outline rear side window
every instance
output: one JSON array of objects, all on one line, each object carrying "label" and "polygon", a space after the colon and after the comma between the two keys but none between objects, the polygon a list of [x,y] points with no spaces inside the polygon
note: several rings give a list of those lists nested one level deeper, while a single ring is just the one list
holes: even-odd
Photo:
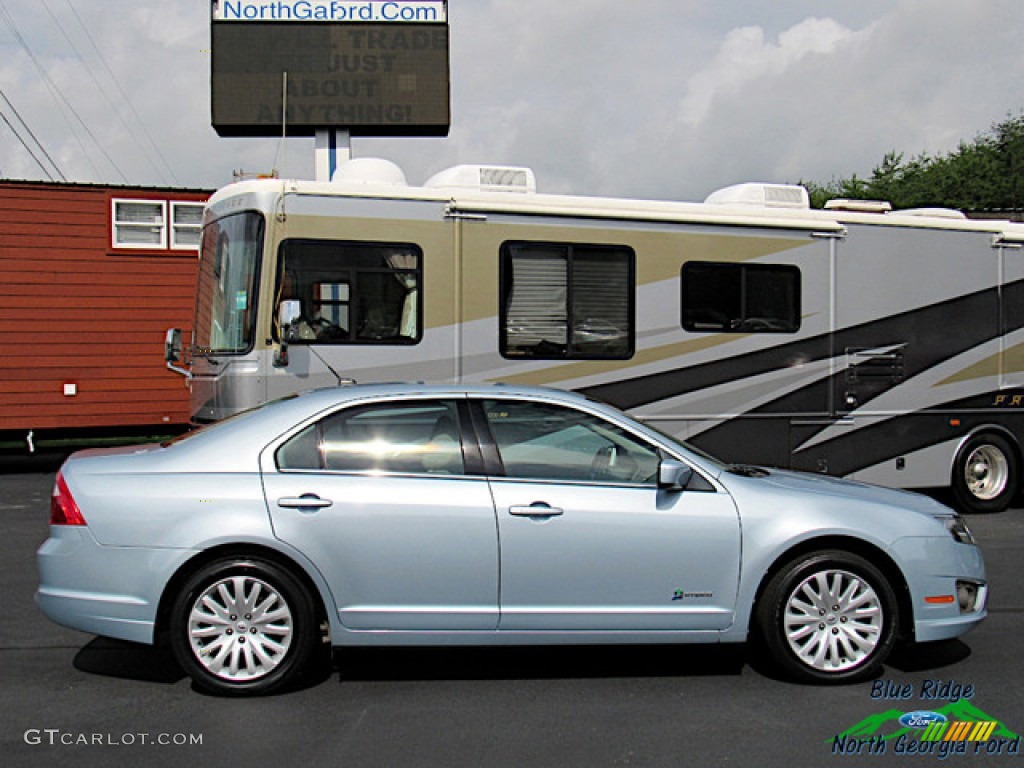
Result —
[{"label": "rear side window", "polygon": [[505,358],[560,359],[629,359],[634,348],[634,251],[622,246],[519,242],[508,242],[501,247],[501,272],[500,351]]},{"label": "rear side window", "polygon": [[400,403],[385,403],[346,409],[331,415],[304,430],[284,444],[277,452],[277,466],[283,470],[321,470],[330,471],[460,475],[465,473],[457,410],[454,403],[446,401],[416,401]]},{"label": "rear side window", "polygon": [[682,327],[691,332],[746,333],[794,333],[799,330],[801,321],[801,274],[799,268],[789,265],[739,264],[694,261],[686,263],[682,269]]}]

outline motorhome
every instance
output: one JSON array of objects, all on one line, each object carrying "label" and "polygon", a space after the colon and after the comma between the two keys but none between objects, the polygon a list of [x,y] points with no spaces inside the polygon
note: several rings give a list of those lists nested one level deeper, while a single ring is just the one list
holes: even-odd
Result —
[{"label": "motorhome", "polygon": [[951,487],[966,510],[1001,510],[1011,502],[1021,483],[1024,409],[1024,224],[972,219],[948,209],[897,211],[878,201],[833,201],[823,210],[812,209],[802,186],[745,183],[715,192],[701,204],[541,194],[529,168],[458,165],[414,188],[390,162],[366,158],[344,163],[329,183],[268,179],[235,183],[212,195],[205,213],[193,338],[184,346],[175,331],[168,334],[168,365],[188,375],[194,421],[211,421],[298,390],[352,381],[499,382],[536,384],[586,392],[730,462],[807,470],[904,488]]}]

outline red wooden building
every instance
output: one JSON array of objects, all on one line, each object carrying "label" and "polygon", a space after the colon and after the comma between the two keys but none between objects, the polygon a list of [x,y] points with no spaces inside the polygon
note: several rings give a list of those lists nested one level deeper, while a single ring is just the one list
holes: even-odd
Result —
[{"label": "red wooden building", "polygon": [[193,311],[202,208],[209,191],[31,182],[0,181],[0,435],[9,439],[17,435],[72,435],[84,431],[163,429],[188,423],[188,394],[183,377],[167,370],[162,356],[165,329],[180,326],[189,338]]}]

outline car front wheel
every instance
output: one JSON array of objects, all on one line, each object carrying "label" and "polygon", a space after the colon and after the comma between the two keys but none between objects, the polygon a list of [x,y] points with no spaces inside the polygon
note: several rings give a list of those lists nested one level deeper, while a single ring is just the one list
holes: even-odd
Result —
[{"label": "car front wheel", "polygon": [[296,682],[317,646],[316,615],[309,593],[290,573],[273,563],[257,559],[230,558],[211,563],[197,571],[184,585],[174,603],[171,624],[171,644],[178,662],[199,688],[214,693],[230,695],[252,695],[269,693]]},{"label": "car front wheel", "polygon": [[895,640],[898,620],[895,595],[887,580],[875,566],[857,555],[840,551],[826,551],[803,556],[783,567],[768,583],[756,612],[757,628],[774,661],[789,675],[803,681],[823,683],[861,680],[876,673],[890,652]]}]

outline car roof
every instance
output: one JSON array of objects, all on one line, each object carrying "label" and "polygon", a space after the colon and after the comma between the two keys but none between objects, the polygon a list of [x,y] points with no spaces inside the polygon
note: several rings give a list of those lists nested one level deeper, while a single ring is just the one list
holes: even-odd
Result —
[{"label": "car roof", "polygon": [[328,404],[381,397],[428,396],[440,397],[449,396],[515,397],[547,399],[580,403],[590,401],[586,396],[574,392],[538,386],[513,385],[501,383],[465,385],[427,384],[420,382],[393,382],[388,383],[344,385],[301,392],[297,397],[307,402],[321,402]]}]

